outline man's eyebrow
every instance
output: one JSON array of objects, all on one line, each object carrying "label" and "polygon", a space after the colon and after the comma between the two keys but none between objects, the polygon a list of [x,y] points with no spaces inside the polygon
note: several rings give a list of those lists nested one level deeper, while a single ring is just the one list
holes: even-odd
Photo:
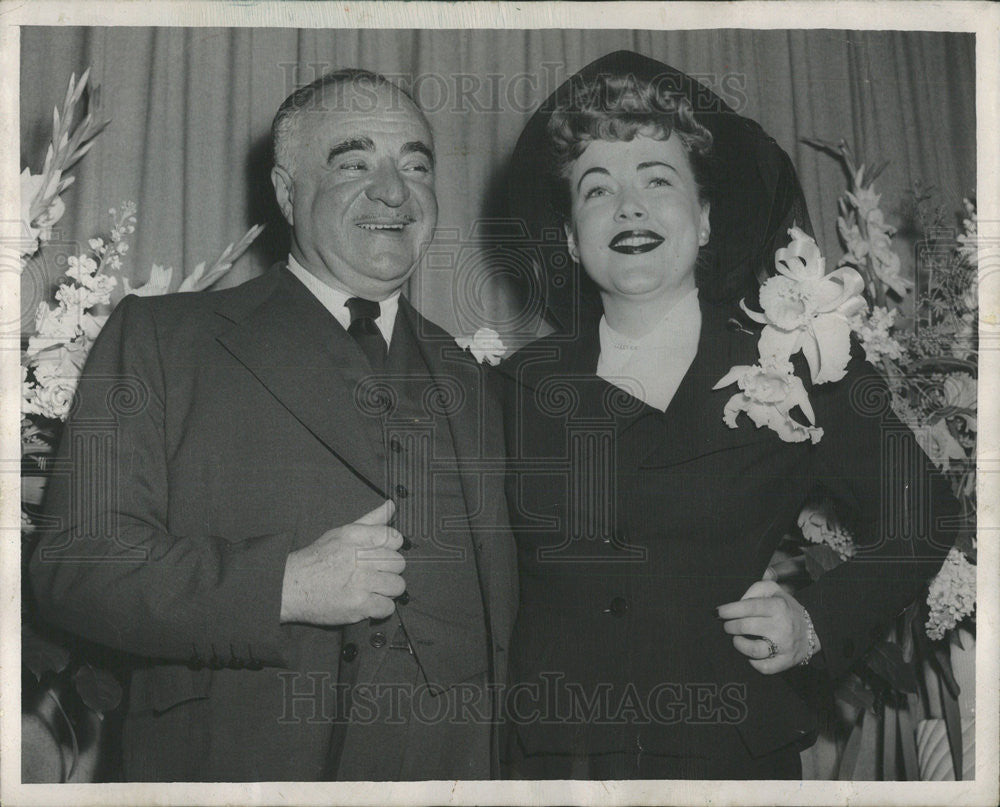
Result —
[{"label": "man's eyebrow", "polygon": [[599,173],[610,176],[610,173],[603,167],[596,166],[585,171],[578,181],[577,188],[578,192],[583,180],[583,179],[592,173]]},{"label": "man's eyebrow", "polygon": [[433,151],[428,145],[421,141],[410,141],[401,146],[400,154],[404,155],[412,153],[418,153],[424,155],[430,162],[433,167],[435,160]]},{"label": "man's eyebrow", "polygon": [[327,160],[328,163],[342,154],[355,151],[374,151],[374,143],[370,138],[364,137],[347,139],[335,145],[330,149]]}]

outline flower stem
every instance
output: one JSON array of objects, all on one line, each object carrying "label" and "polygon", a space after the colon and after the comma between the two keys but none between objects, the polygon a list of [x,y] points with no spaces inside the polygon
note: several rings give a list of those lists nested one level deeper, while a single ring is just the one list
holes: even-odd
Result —
[{"label": "flower stem", "polygon": [[77,766],[79,757],[79,748],[76,733],[73,726],[60,701],[51,689],[47,689],[46,693],[54,702],[58,711],[64,720],[69,731],[72,748],[72,757],[70,769],[64,780],[66,782],[71,780]]}]

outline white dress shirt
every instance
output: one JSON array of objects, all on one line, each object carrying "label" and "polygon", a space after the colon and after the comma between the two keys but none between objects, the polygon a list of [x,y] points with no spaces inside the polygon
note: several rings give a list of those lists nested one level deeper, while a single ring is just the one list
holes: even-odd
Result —
[{"label": "white dress shirt", "polygon": [[[290,272],[303,283],[306,287],[337,320],[347,330],[351,321],[351,314],[346,305],[347,300],[356,296],[329,286],[300,265],[293,256],[289,255],[287,265]],[[384,337],[387,347],[390,343],[395,320],[398,310],[399,290],[384,300],[379,301],[380,315],[376,320],[376,324]]]},{"label": "white dress shirt", "polygon": [[701,314],[696,288],[677,302],[660,322],[649,333],[637,340],[632,339],[613,330],[602,316],[599,327],[600,353],[597,368],[598,376],[662,412],[666,409],[696,355],[701,327]]}]

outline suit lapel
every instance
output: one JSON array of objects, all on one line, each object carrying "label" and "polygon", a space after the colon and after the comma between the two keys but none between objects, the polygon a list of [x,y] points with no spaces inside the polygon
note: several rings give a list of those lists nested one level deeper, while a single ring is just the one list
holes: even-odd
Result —
[{"label": "suit lapel", "polygon": [[286,270],[282,268],[280,279],[267,299],[249,311],[220,308],[218,313],[233,322],[233,328],[219,336],[220,343],[257,378],[264,387],[307,429],[375,491],[385,497],[384,469],[378,458],[382,454],[379,417],[364,414],[355,395],[369,371],[359,348],[331,314]]}]

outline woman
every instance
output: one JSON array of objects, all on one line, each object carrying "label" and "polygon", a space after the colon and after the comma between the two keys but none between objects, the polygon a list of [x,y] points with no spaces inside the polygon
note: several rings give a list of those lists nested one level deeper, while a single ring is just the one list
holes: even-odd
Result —
[{"label": "woman", "polygon": [[[755,308],[759,284],[793,223],[809,228],[801,193],[788,158],[768,136],[686,75],[637,54],[619,52],[594,62],[559,88],[528,124],[515,154],[514,212],[544,230],[548,208],[561,212],[567,255],[550,249],[544,266],[556,332],[521,350],[505,364],[509,498],[519,551],[521,606],[512,646],[506,753],[511,775],[520,778],[800,778],[799,751],[814,741],[815,716],[795,689],[797,676],[841,675],[859,659],[889,620],[914,598],[947,550],[941,539],[911,530],[900,536],[890,518],[933,502],[935,517],[947,510],[949,497],[943,484],[929,493],[930,476],[907,430],[870,396],[889,398],[871,368],[855,355],[843,380],[808,389],[824,439],[791,443],[742,419],[734,429],[722,422],[733,389],[712,389],[733,367],[757,362],[758,333],[736,304],[742,298]],[[792,596],[764,578],[771,557],[805,502],[818,488],[835,499],[859,546],[858,555]],[[883,460],[893,446],[915,461],[899,468]]]}]

